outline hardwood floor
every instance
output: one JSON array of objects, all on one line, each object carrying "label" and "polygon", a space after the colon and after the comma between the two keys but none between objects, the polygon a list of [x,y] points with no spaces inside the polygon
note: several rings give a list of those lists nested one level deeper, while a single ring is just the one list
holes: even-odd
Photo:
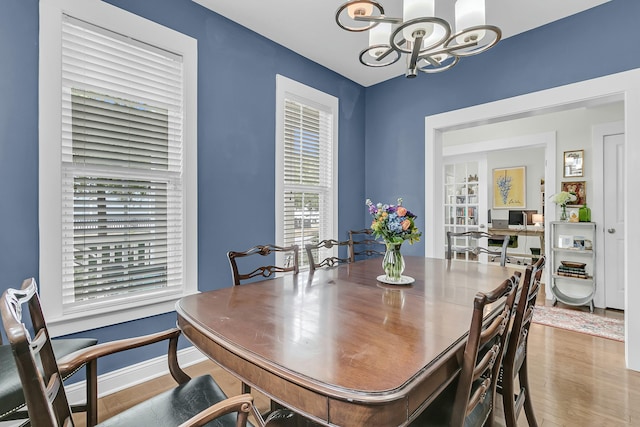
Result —
[{"label": "hardwood floor", "polygon": [[[607,426],[640,426],[640,373],[625,369],[624,352],[624,343],[533,323],[530,331],[529,346],[529,373],[532,390],[532,398],[539,426],[551,427],[564,426],[598,427]],[[165,377],[101,398],[99,402],[99,418],[104,419],[162,390],[172,387],[173,383],[170,378]],[[240,383],[212,362],[207,361],[185,369],[193,376],[209,371],[227,393],[231,395],[240,393]],[[262,412],[268,409],[268,400],[255,391],[256,403]],[[623,316],[622,312],[607,310],[596,310],[596,314],[619,318]],[[501,407],[496,412],[496,426],[503,426]],[[518,421],[518,426],[528,426],[523,410]],[[80,414],[77,425],[85,425]],[[538,303],[548,304],[541,295]]]}]

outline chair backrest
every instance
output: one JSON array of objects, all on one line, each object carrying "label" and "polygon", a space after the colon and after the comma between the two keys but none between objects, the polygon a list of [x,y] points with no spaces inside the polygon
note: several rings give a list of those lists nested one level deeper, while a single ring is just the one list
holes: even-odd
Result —
[{"label": "chair backrest", "polygon": [[371,229],[364,229],[360,230],[349,230],[349,257],[351,262],[355,262],[357,257],[363,257],[382,256],[385,254],[386,248],[384,243],[374,238]]},{"label": "chair backrest", "polygon": [[[454,252],[470,252],[476,255],[481,253],[485,253],[489,255],[498,256],[500,261],[500,266],[505,266],[507,257],[507,249],[510,239],[510,235],[494,235],[484,232],[477,231],[457,232],[447,231],[447,247],[446,258],[451,260]],[[487,238],[494,240],[502,240],[502,245],[493,249],[482,247],[477,244],[477,239]],[[464,238],[465,242],[465,245],[456,245],[454,239],[456,238]],[[469,244],[474,240],[476,244]]]},{"label": "chair backrest", "polygon": [[321,260],[319,252],[323,249],[330,249],[335,246],[339,247],[343,246],[350,247],[350,241],[339,241],[331,239],[323,240],[315,244],[309,244],[305,245],[310,271],[311,272],[318,268],[325,267],[331,267],[343,263],[349,263],[351,258],[350,257],[344,258],[333,256],[327,257]]},{"label": "chair backrest", "polygon": [[[542,255],[535,264],[527,266],[523,279],[518,300],[516,305],[506,350],[503,361],[504,367],[509,366],[509,371],[512,375],[518,372],[526,354],[526,348],[529,329],[532,322],[533,314],[537,296],[540,288],[540,282],[546,259],[545,255]],[[508,377],[502,380],[509,380]]]},{"label": "chair backrest", "polygon": [[[230,251],[227,254],[232,270],[234,285],[240,285],[241,281],[250,279],[257,276],[269,277],[276,273],[287,272],[292,272],[297,275],[299,268],[299,247],[296,245],[286,247],[282,247],[270,244],[265,245],[259,245],[242,252]],[[238,270],[237,260],[235,259],[256,255],[267,256],[279,252],[286,253],[285,266],[268,265],[261,266],[246,274],[240,274]]]},{"label": "chair backrest", "polygon": [[[35,279],[28,279],[23,282],[20,290],[14,289],[7,289],[3,294],[0,308],[3,323],[7,338],[12,348],[22,383],[26,402],[29,408],[38,408],[38,411],[30,411],[30,422],[33,427],[48,426],[62,426],[71,419],[71,412],[42,312]],[[23,307],[26,303],[31,318],[33,337],[22,319]],[[42,370],[39,369],[38,358],[41,362]]]},{"label": "chair backrest", "polygon": [[[451,426],[463,426],[468,415],[481,421],[476,425],[483,425],[488,418],[493,416],[493,404],[495,397],[497,380],[508,328],[515,300],[520,273],[516,271],[515,275],[501,283],[497,288],[487,293],[480,292],[476,294],[468,338],[465,347],[461,370],[458,381],[452,415]],[[484,324],[485,309],[490,304],[494,307],[500,307],[499,311],[491,321]]]}]

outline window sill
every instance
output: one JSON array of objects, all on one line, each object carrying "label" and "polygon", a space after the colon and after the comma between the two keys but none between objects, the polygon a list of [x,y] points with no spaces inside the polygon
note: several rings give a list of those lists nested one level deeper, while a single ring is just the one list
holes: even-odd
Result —
[{"label": "window sill", "polygon": [[91,310],[87,310],[67,315],[57,318],[49,318],[47,321],[49,332],[52,337],[62,336],[75,333],[108,326],[175,311],[175,304],[183,295],[177,295],[162,301],[152,301],[146,304],[139,304],[132,307],[124,307],[118,310],[111,309],[102,313]]}]

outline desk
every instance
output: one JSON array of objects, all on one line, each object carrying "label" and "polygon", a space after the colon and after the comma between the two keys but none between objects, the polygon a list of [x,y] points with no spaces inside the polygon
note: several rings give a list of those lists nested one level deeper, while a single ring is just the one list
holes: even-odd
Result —
[{"label": "desk", "polygon": [[[419,414],[459,372],[459,361],[471,320],[473,298],[477,291],[490,291],[514,272],[507,267],[407,256],[405,274],[417,278],[414,284],[403,287],[379,284],[375,277],[381,273],[381,258],[375,258],[317,271],[312,275],[302,272],[297,276],[289,275],[266,282],[241,285],[184,297],[176,305],[179,328],[195,346],[241,380],[258,389],[274,400],[324,425],[383,427],[406,425]],[[491,307],[487,315],[491,315],[499,307]]]},{"label": "desk", "polygon": [[[538,236],[540,240],[540,253],[543,254],[545,253],[544,227],[536,227],[532,228],[528,227],[529,228],[521,228],[503,229],[489,228],[488,231],[491,234],[503,236],[505,235],[516,236]],[[511,254],[514,256],[526,256],[531,257],[531,255],[524,254]]]}]

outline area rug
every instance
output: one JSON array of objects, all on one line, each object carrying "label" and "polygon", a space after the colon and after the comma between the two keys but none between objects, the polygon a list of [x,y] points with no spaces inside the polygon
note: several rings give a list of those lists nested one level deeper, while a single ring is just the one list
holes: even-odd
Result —
[{"label": "area rug", "polygon": [[534,311],[533,322],[544,325],[597,336],[618,341],[624,341],[624,321],[621,319],[614,319],[586,312],[574,310],[570,310],[554,307],[541,306],[537,305]]}]

